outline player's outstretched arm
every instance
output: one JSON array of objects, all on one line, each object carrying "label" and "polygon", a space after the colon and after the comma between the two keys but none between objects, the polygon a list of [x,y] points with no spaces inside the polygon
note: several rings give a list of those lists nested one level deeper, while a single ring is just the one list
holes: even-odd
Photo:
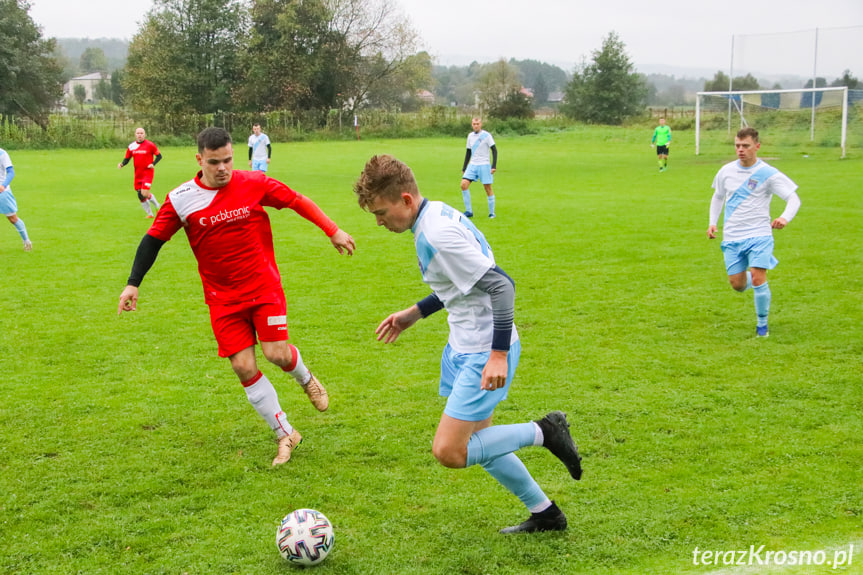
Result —
[{"label": "player's outstretched arm", "polygon": [[124,311],[135,311],[137,303],[139,290],[137,286],[127,285],[121,294],[119,299],[118,310],[118,317]]},{"label": "player's outstretched arm", "polygon": [[330,238],[331,242],[341,255],[346,251],[348,255],[352,255],[356,248],[355,240],[347,233],[340,229]]},{"label": "player's outstretched arm", "polygon": [[414,305],[409,308],[392,314],[385,319],[375,330],[378,341],[384,341],[384,343],[390,343],[395,342],[401,333],[423,317],[418,306]]}]

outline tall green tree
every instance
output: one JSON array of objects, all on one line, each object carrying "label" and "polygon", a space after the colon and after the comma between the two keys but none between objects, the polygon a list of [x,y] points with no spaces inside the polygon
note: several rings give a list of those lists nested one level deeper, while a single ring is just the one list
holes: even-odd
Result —
[{"label": "tall green tree", "polygon": [[584,63],[574,72],[572,80],[567,86],[561,110],[572,118],[589,123],[617,125],[627,118],[639,114],[643,111],[647,90],[644,78],[637,73],[625,50],[625,45],[614,31],[604,39],[601,49],[593,51],[593,60],[589,63]]},{"label": "tall green tree", "polygon": [[[826,78],[822,77],[816,77],[815,87],[820,88],[827,87],[828,85]],[[805,84],[803,88],[813,88],[813,83],[811,77]]]},{"label": "tall green tree", "polygon": [[508,95],[514,92],[518,92],[521,87],[521,82],[518,69],[503,58],[496,62],[483,66],[476,88],[479,90],[482,103],[486,109],[494,109],[507,99]]},{"label": "tall green tree", "polygon": [[346,48],[343,39],[331,30],[332,12],[324,0],[254,0],[250,10],[251,30],[248,41],[241,50],[240,59],[244,80],[235,87],[236,100],[245,108],[252,110],[287,109],[322,109],[334,107],[345,76],[344,69]]},{"label": "tall green tree", "polygon": [[111,93],[111,100],[118,106],[123,106],[125,101],[125,90],[123,86],[124,70],[122,69],[115,69],[111,75],[110,85]]},{"label": "tall green tree", "polygon": [[[736,76],[731,83],[731,90],[735,91],[752,90],[757,90],[761,89],[758,80],[749,73],[745,76]],[[721,71],[717,71],[713,79],[705,82],[704,87],[704,91],[729,91],[729,76],[725,74]]]},{"label": "tall green tree", "polygon": [[56,46],[55,39],[44,39],[40,30],[29,15],[30,4],[25,0],[0,0],[0,113],[28,117],[46,129],[50,111],[62,98],[63,74],[62,67],[54,57]]},{"label": "tall green tree", "polygon": [[863,88],[863,82],[852,75],[849,69],[845,69],[841,77],[836,79],[829,85],[832,87],[839,87],[846,86],[850,89],[859,89]]},{"label": "tall green tree", "polygon": [[245,40],[246,12],[241,0],[155,0],[154,7],[147,15],[142,26],[130,44],[124,83],[127,101],[137,110],[148,113],[207,113],[232,110],[231,94],[233,85],[239,77],[237,59],[238,49]]},{"label": "tall green tree", "polygon": [[107,73],[108,69],[108,60],[102,48],[96,47],[89,47],[81,54],[79,67],[83,74],[87,74],[96,72]]},{"label": "tall green tree", "polygon": [[535,79],[531,87],[533,91],[533,105],[538,107],[546,104],[549,96],[549,91],[548,84],[545,79],[544,75],[540,74]]}]

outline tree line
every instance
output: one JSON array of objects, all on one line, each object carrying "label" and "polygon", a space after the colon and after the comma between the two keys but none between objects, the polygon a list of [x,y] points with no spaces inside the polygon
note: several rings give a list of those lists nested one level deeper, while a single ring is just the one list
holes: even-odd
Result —
[{"label": "tree line", "polygon": [[[288,110],[319,113],[323,123],[330,109],[352,112],[362,108],[410,109],[421,89],[436,90],[444,102],[479,107],[490,115],[501,117],[531,117],[536,102],[544,102],[551,91],[563,91],[562,113],[584,122],[616,124],[643,110],[647,89],[644,77],[637,74],[621,40],[614,31],[569,77],[559,68],[531,60],[473,64],[464,71],[470,82],[459,81],[460,70],[435,67],[428,53],[418,50],[420,36],[390,0],[156,0],[129,44],[125,65],[97,87],[96,97],[123,105],[138,117]],[[63,73],[72,66],[63,61],[55,39],[45,39],[30,17],[28,0],[0,0],[0,27],[6,56],[0,60],[0,114],[28,117],[43,126],[62,96]],[[103,70],[109,65],[102,49],[85,47],[80,56],[80,71]],[[533,90],[533,99],[523,88],[527,85]]]}]

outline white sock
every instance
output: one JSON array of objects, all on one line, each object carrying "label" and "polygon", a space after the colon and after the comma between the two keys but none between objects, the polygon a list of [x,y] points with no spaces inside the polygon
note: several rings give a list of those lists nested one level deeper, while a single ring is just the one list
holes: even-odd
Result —
[{"label": "white sock", "polygon": [[283,370],[290,374],[301,386],[305,386],[311,380],[311,374],[307,367],[304,365],[301,354],[297,348],[291,344],[287,344],[292,353],[294,360],[293,364],[287,368],[283,368]]},{"label": "white sock", "polygon": [[544,435],[541,428],[536,422],[531,422],[535,425],[534,440],[533,446],[543,446],[544,442]]},{"label": "white sock", "polygon": [[145,201],[141,203],[142,208],[148,216],[153,216],[153,214],[150,206],[148,202]]},{"label": "white sock", "polygon": [[152,204],[157,210],[161,207],[155,196],[151,194],[150,198],[149,196],[148,202]]},{"label": "white sock", "polygon": [[242,383],[249,401],[258,413],[276,433],[278,437],[289,435],[293,430],[279,404],[276,391],[271,383],[262,373],[258,373],[252,380]]}]

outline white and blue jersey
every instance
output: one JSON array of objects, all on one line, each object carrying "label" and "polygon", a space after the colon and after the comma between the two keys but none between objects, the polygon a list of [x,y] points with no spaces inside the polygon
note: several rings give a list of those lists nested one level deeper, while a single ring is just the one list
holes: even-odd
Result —
[{"label": "white and blue jersey", "polygon": [[467,137],[467,143],[466,147],[471,150],[471,154],[470,165],[491,165],[490,154],[490,148],[496,145],[491,134],[483,129],[479,133],[475,132],[471,132]]},{"label": "white and blue jersey", "polygon": [[[491,248],[483,235],[465,215],[442,202],[425,200],[412,228],[419,265],[424,281],[434,292],[443,303],[447,311],[450,330],[448,343],[456,353],[478,353],[491,351],[493,331],[493,316],[490,295],[476,287],[477,281],[496,265]],[[518,341],[517,330],[513,324],[511,343]]]},{"label": "white and blue jersey", "polygon": [[17,213],[17,203],[10,187],[11,180],[14,176],[14,168],[9,154],[4,150],[0,148],[0,181],[5,187],[5,191],[0,192],[0,214],[8,216]]},{"label": "white and blue jersey", "polygon": [[267,147],[271,144],[270,140],[266,134],[262,133],[259,135],[252,134],[249,138],[248,145],[252,150],[252,161],[258,161],[263,160],[265,162],[268,157],[268,152]]},{"label": "white and blue jersey", "polygon": [[710,225],[716,225],[724,202],[723,242],[735,242],[757,237],[772,236],[770,212],[770,202],[774,194],[789,203],[781,217],[790,222],[800,205],[796,192],[797,186],[792,180],[775,168],[759,159],[752,167],[744,167],[737,161],[727,164],[720,169],[711,185],[715,191],[710,213]]}]

